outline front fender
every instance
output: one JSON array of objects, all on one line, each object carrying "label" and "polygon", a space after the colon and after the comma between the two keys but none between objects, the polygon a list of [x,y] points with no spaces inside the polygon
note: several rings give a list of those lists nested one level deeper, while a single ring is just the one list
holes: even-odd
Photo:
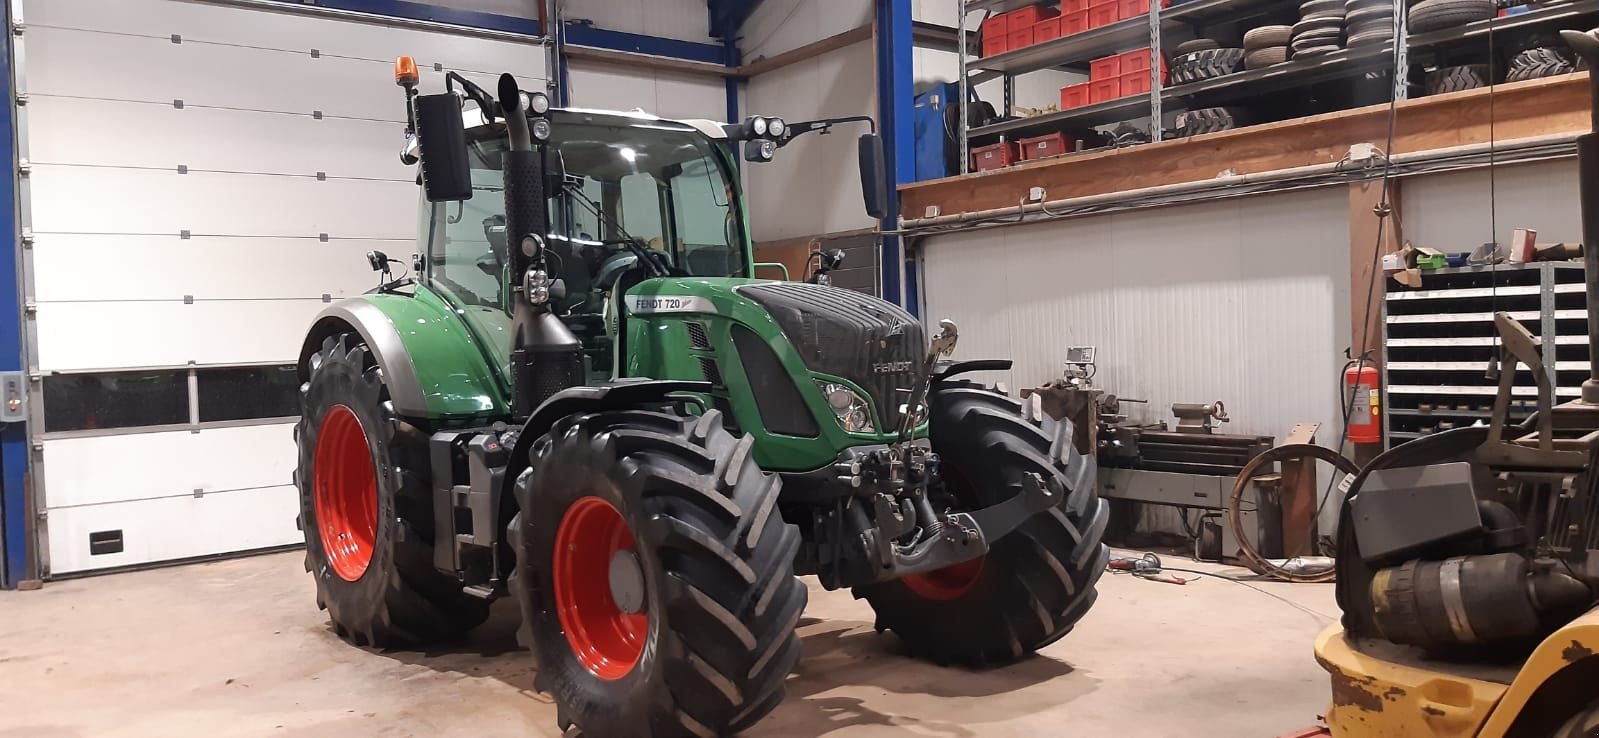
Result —
[{"label": "front fender", "polygon": [[420,285],[413,294],[389,293],[364,295],[335,302],[318,315],[302,346],[298,364],[302,383],[308,378],[309,360],[327,337],[350,331],[358,333],[372,352],[381,370],[397,415],[422,418],[481,417],[510,414],[506,387],[483,347],[459,315],[438,296]]}]

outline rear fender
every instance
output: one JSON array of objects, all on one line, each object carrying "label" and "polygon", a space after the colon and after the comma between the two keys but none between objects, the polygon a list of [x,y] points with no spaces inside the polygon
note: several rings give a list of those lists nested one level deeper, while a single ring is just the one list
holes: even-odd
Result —
[{"label": "rear fender", "polygon": [[1510,738],[1553,735],[1555,730],[1570,717],[1595,704],[1594,680],[1599,677],[1599,609],[1594,609],[1573,620],[1542,641],[1527,659],[1480,731],[1479,738]]},{"label": "rear fender", "polygon": [[325,308],[315,320],[300,350],[298,369],[301,382],[308,380],[310,357],[320,349],[325,338],[348,332],[358,333],[373,354],[383,373],[396,414],[412,418],[489,417],[510,414],[502,381],[462,319],[432,292],[418,285],[415,294],[370,294],[342,300]]}]

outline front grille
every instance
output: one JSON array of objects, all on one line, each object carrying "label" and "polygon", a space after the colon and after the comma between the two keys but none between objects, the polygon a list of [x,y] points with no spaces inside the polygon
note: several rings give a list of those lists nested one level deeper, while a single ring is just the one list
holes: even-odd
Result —
[{"label": "front grille", "polygon": [[687,331],[691,348],[699,350],[709,350],[711,347],[704,323],[693,321],[685,321],[685,327]]},{"label": "front grille", "polygon": [[810,370],[847,378],[866,390],[876,408],[883,429],[897,428],[901,421],[900,405],[904,402],[910,389],[920,381],[926,350],[923,326],[911,315],[892,303],[853,291],[804,283],[774,283],[741,288],[740,293],[757,302],[771,314]]}]

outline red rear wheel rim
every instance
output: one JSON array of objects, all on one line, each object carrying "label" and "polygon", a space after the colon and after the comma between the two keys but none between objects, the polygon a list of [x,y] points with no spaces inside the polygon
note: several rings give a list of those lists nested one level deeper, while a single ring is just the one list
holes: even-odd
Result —
[{"label": "red rear wheel rim", "polygon": [[[964,596],[974,587],[981,576],[986,554],[971,560],[921,574],[906,575],[901,580],[912,592],[925,599],[939,601],[955,600]],[[978,507],[975,489],[967,478],[948,462],[941,462],[940,468],[946,487],[965,509],[974,509]]]},{"label": "red rear wheel rim", "polygon": [[358,418],[349,407],[341,404],[332,406],[324,416],[318,435],[313,464],[314,508],[323,550],[334,573],[345,581],[358,581],[369,566],[375,545],[377,522],[377,495],[376,472],[365,434]]},{"label": "red rear wheel rim", "polygon": [[588,496],[578,499],[565,513],[557,531],[554,555],[554,588],[559,621],[575,656],[582,665],[601,680],[618,680],[630,673],[640,658],[648,634],[649,620],[647,612],[625,613],[613,599],[609,580],[611,560],[620,551],[636,551],[635,539],[620,512],[608,502],[598,497]]}]

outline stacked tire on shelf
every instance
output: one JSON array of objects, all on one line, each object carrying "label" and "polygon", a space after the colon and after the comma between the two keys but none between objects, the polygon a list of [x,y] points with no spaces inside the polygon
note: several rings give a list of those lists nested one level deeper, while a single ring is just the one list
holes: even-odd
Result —
[{"label": "stacked tire on shelf", "polygon": [[1561,47],[1538,47],[1525,50],[1517,54],[1510,62],[1505,81],[1514,82],[1569,73],[1577,70],[1578,66],[1568,49]]},{"label": "stacked tire on shelf", "polygon": [[[1181,85],[1221,77],[1243,70],[1246,52],[1244,48],[1223,47],[1214,39],[1198,38],[1178,44],[1169,67],[1170,85]],[[1178,138],[1226,130],[1243,125],[1243,112],[1240,108],[1216,107],[1187,110],[1176,115],[1174,133]]]},{"label": "stacked tire on shelf", "polygon": [[1293,28],[1286,25],[1269,25],[1252,29],[1243,35],[1243,44],[1245,53],[1244,64],[1246,69],[1257,69],[1286,62],[1289,57],[1289,45],[1291,41]]},{"label": "stacked tire on shelf", "polygon": [[1346,46],[1353,47],[1388,41],[1394,39],[1394,9],[1393,0],[1346,0],[1344,22],[1346,33]]},{"label": "stacked tire on shelf", "polygon": [[1289,45],[1292,59],[1303,58],[1335,52],[1343,48],[1345,13],[1345,0],[1309,0],[1300,5],[1301,20],[1292,26],[1292,33]]}]

